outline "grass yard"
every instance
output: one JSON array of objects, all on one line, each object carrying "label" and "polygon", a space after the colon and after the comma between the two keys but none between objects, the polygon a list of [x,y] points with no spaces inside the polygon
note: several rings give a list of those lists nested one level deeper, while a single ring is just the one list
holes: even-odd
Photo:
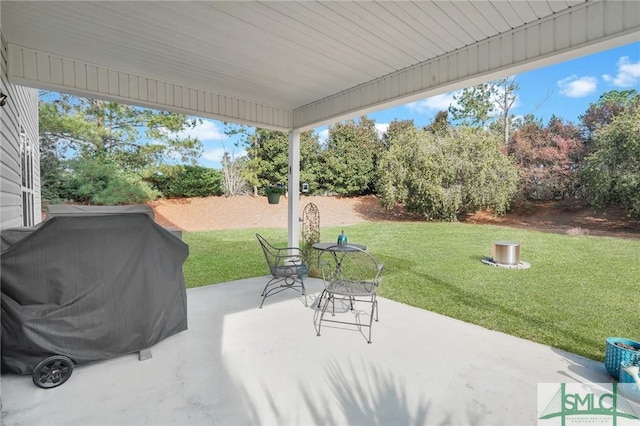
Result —
[{"label": "grass yard", "polygon": [[[640,241],[588,236],[571,236],[503,227],[454,223],[367,223],[344,227],[350,242],[366,244],[370,252],[386,266],[379,294],[384,297],[585,356],[597,360],[604,359],[604,338],[611,336],[640,340]],[[190,255],[183,269],[188,288],[269,274],[255,235],[256,230],[235,230],[185,233],[184,240],[190,245]],[[496,240],[515,241],[521,243],[521,260],[532,264],[529,270],[510,270],[487,266],[479,260],[491,254],[492,243]],[[258,230],[262,235],[278,244],[286,245],[286,229]],[[334,241],[342,228],[322,228],[322,241]],[[385,308],[381,302],[381,315]]]}]

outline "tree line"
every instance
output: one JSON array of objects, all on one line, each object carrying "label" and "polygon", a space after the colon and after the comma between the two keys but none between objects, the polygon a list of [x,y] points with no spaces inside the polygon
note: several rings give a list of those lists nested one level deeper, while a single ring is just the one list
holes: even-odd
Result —
[{"label": "tree line", "polygon": [[[438,113],[429,125],[420,128],[411,120],[394,120],[382,135],[378,134],[374,121],[366,116],[332,125],[324,142],[312,131],[301,133],[300,178],[311,194],[352,196],[375,194],[387,208],[398,204],[429,219],[454,220],[479,209],[491,209],[500,215],[518,200],[583,199],[597,207],[619,206],[634,216],[640,216],[640,96],[635,90],[611,91],[604,94],[581,115],[577,125],[553,116],[546,124],[532,115],[518,118],[509,113],[518,89],[515,79],[504,79],[467,88],[456,95],[456,105]],[[57,203],[67,201],[100,204],[138,203],[159,197],[184,197],[217,195],[260,194],[269,186],[280,184],[286,187],[288,171],[288,134],[281,132],[227,125],[226,133],[237,135],[247,155],[235,158],[227,151],[222,160],[222,171],[195,165],[203,149],[200,141],[183,135],[198,124],[197,118],[63,95],[40,103],[40,125],[42,193],[45,202]]]}]

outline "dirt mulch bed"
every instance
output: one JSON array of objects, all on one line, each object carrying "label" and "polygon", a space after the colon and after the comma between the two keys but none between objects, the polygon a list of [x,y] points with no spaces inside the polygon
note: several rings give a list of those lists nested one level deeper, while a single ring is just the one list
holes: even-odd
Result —
[{"label": "dirt mulch bed", "polygon": [[[165,226],[179,228],[185,231],[195,231],[252,228],[287,228],[287,213],[288,199],[282,196],[279,204],[271,205],[264,196],[235,196],[233,197],[213,197],[161,200],[151,203],[156,215],[156,221]],[[381,207],[376,196],[352,197],[300,196],[300,217],[307,203],[314,203],[319,209],[321,226],[331,226],[350,225],[363,222],[380,221],[402,221],[421,220],[418,216],[406,213],[399,207],[389,211]]]},{"label": "dirt mulch bed", "polygon": [[[269,205],[265,196],[237,196],[235,197],[214,197],[161,200],[151,203],[156,215],[156,221],[165,226],[179,228],[185,231],[196,231],[253,228],[287,228],[287,199],[283,196],[279,204]],[[565,234],[607,236],[626,238],[640,238],[640,220],[630,218],[623,212],[613,209],[598,211],[577,203],[557,202],[541,202],[524,204],[503,216],[494,216],[489,212],[479,212],[466,218],[464,222],[525,228]],[[305,206],[309,203],[316,204],[320,212],[320,226],[332,226],[349,225],[365,222],[388,221],[420,221],[421,217],[405,212],[399,207],[389,210],[382,208],[376,196],[346,197],[302,196],[300,200],[300,217]]]},{"label": "dirt mulch bed", "polygon": [[640,220],[631,218],[624,212],[618,209],[597,210],[589,207],[583,203],[577,202],[557,201],[559,202],[530,202],[515,208],[506,215],[497,217],[488,212],[480,212],[466,217],[466,222],[472,223],[502,225],[506,226],[532,229],[550,232],[574,235],[583,235],[606,236],[622,238],[640,238]]}]

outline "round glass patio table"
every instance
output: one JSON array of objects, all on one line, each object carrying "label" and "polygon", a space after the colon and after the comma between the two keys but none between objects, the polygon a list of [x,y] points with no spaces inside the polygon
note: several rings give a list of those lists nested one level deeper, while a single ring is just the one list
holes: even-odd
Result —
[{"label": "round glass patio table", "polygon": [[361,244],[348,243],[345,245],[339,245],[336,243],[316,243],[311,246],[315,249],[320,251],[343,252],[357,251],[352,248],[362,250],[367,250],[366,246]]}]

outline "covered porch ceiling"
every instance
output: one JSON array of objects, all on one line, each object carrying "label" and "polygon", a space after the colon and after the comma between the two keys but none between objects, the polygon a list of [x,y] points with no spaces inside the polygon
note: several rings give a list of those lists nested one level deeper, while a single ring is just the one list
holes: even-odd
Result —
[{"label": "covered porch ceiling", "polygon": [[376,1],[354,2],[320,1],[13,1],[0,1],[0,18],[8,52],[7,71],[9,80],[16,84],[105,99],[279,130],[302,130],[415,100],[640,40],[640,1],[561,0],[479,1]]}]

